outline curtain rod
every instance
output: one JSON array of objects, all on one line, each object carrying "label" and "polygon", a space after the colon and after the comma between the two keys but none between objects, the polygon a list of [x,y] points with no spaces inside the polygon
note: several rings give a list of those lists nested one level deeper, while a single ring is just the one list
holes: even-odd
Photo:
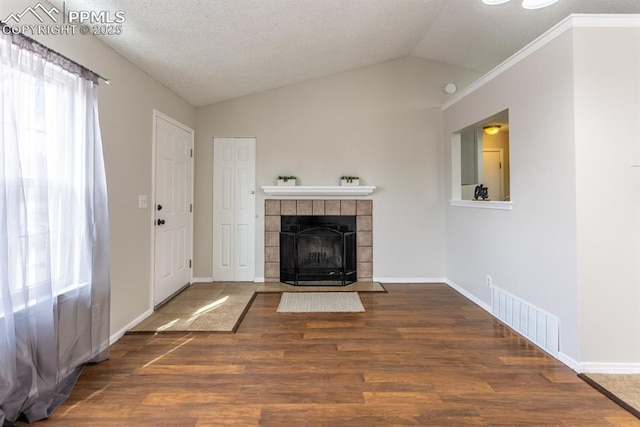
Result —
[{"label": "curtain rod", "polygon": [[[42,43],[22,33],[18,32],[17,33],[12,30],[8,32],[12,39],[13,43],[25,48],[24,42],[28,43],[31,51],[37,51],[41,54],[43,52],[54,55],[60,59],[96,77],[96,80],[101,79],[108,85],[110,84],[110,80],[81,64],[58,52],[46,46]],[[0,20],[0,29],[7,27],[12,29],[12,27]],[[61,66],[69,71],[73,71],[64,66],[60,62],[62,61],[52,61]],[[15,43],[17,39],[18,43]],[[37,47],[37,50],[33,47]],[[6,34],[3,30],[2,32]]]}]

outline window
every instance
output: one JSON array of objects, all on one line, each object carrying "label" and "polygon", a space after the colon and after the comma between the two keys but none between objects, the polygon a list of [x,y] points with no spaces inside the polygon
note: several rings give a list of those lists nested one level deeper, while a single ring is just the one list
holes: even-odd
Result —
[{"label": "window", "polygon": [[[13,280],[9,282],[12,295],[24,291],[25,287],[33,289],[52,286],[54,295],[61,294],[70,288],[87,284],[90,280],[90,261],[86,259],[83,236],[90,235],[88,211],[85,207],[90,194],[85,190],[86,184],[83,176],[87,152],[83,136],[84,126],[77,126],[73,118],[59,113],[74,109],[81,115],[80,99],[73,99],[76,95],[69,95],[69,87],[73,87],[78,77],[70,72],[48,64],[43,67],[43,80],[38,80],[39,75],[30,75],[26,69],[14,69],[15,81],[20,81],[21,85],[14,85],[13,91],[24,99],[42,99],[42,104],[35,106],[22,103],[15,118],[15,133],[19,146],[18,150],[4,153],[7,161],[20,166],[6,172],[8,199],[19,201],[10,207],[24,206],[24,213],[16,223],[23,232],[13,235],[15,247],[25,251],[24,264],[10,254],[8,267],[11,277],[24,273],[24,280]],[[8,216],[20,215],[11,211]]]},{"label": "window", "polygon": [[97,111],[96,79],[87,77],[72,64],[66,64],[63,59],[49,61],[55,54],[34,42],[16,37],[4,36],[0,39],[2,103],[0,114],[0,144],[4,168],[0,168],[0,200],[6,201],[6,209],[0,217],[0,259],[4,260],[3,292],[0,296],[0,316],[6,316],[4,298],[10,299],[15,313],[29,306],[89,285],[93,279],[96,230],[102,230],[102,222],[96,229],[96,220],[107,220],[106,199]]}]

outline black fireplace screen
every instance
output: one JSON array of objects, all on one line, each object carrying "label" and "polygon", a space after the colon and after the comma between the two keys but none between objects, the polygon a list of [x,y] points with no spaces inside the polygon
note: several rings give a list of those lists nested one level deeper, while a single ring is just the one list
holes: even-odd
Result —
[{"label": "black fireplace screen", "polygon": [[356,243],[355,216],[282,216],[282,224],[280,236],[280,280],[285,283],[297,285],[345,285],[357,281],[356,264]]}]

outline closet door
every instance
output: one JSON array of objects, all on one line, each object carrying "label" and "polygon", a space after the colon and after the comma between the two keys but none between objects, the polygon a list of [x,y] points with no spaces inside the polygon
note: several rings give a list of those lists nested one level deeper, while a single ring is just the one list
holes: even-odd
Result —
[{"label": "closet door", "polygon": [[214,138],[213,179],[213,281],[254,281],[255,277],[255,152],[256,138]]}]

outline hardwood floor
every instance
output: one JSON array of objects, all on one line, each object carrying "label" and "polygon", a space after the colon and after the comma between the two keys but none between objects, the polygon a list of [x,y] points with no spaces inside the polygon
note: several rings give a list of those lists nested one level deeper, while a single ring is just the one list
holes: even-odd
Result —
[{"label": "hardwood floor", "polygon": [[86,368],[71,396],[49,420],[36,424],[46,426],[383,426],[406,425],[445,426],[484,425],[528,425],[625,426],[640,425],[640,421],[580,380],[575,373],[493,320],[491,316],[445,285],[387,285],[388,293],[361,293],[366,313],[296,314],[276,312],[280,294],[259,294],[236,333],[169,333],[157,335],[126,335],[113,346],[111,360]]}]

